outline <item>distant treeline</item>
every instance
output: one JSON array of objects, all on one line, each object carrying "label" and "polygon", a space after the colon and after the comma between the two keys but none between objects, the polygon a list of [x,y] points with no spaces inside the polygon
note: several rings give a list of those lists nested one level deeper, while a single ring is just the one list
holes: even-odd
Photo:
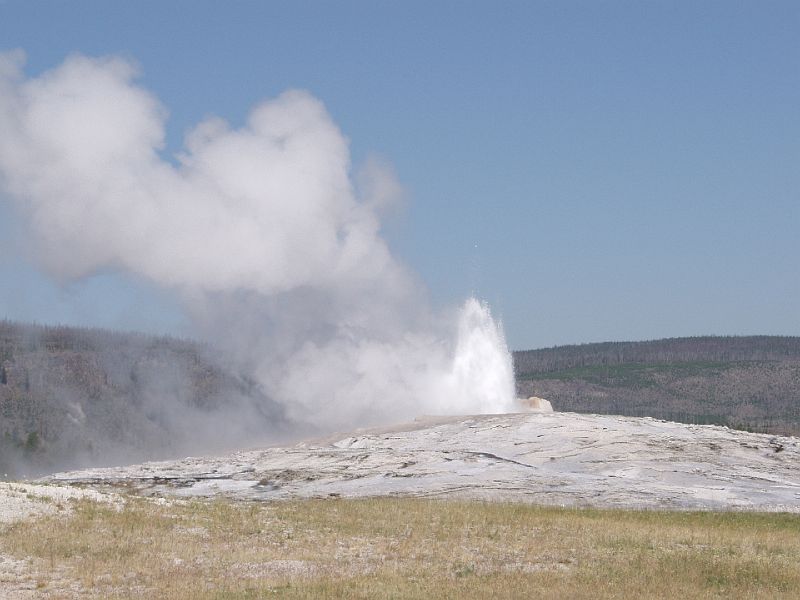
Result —
[{"label": "distant treeline", "polygon": [[731,427],[769,433],[800,435],[800,337],[750,336],[746,337],[706,337],[680,338],[643,342],[602,343],[541,349],[514,353],[518,395],[544,397],[552,402],[556,410],[634,416],[646,416],[689,423],[725,425]]},{"label": "distant treeline", "polygon": [[253,443],[268,438],[285,424],[282,408],[266,397],[254,380],[224,364],[211,348],[196,342],[170,337],[84,328],[32,325],[0,321],[0,476],[18,476],[87,465],[108,464],[168,457],[187,453],[208,452]]},{"label": "distant treeline", "polygon": [[125,332],[96,328],[56,325],[44,325],[32,323],[18,323],[5,319],[0,321],[0,360],[9,358],[16,353],[44,350],[55,351],[63,350],[76,351],[96,351],[115,346],[146,345],[152,347],[169,347],[176,350],[195,353],[201,350],[205,347],[192,340],[185,340],[169,336],[158,336],[137,332]]},{"label": "distant treeline", "polygon": [[664,339],[660,340],[636,342],[610,342],[563,346],[514,352],[515,370],[519,378],[531,374],[559,371],[580,367],[632,364],[657,364],[699,362],[713,362],[720,363],[750,361],[769,361],[789,359],[800,359],[800,337],[780,336],[705,336]]}]

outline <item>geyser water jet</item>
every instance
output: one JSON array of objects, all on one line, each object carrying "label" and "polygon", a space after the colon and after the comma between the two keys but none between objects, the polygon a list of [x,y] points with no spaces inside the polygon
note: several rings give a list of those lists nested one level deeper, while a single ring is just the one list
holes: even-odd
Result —
[{"label": "geyser water jet", "polygon": [[[445,379],[445,390],[441,393],[447,403],[443,408],[446,413],[462,414],[466,411],[478,413],[502,413],[514,411],[515,392],[512,356],[508,350],[501,324],[493,319],[488,305],[472,297],[467,300],[460,311],[458,324],[457,341],[451,372]],[[465,406],[460,399],[470,399],[470,404]]]},{"label": "geyser water jet", "polygon": [[432,310],[415,275],[392,255],[380,234],[379,211],[400,188],[389,170],[371,162],[354,185],[347,142],[319,100],[303,90],[291,90],[257,105],[239,129],[217,117],[204,120],[187,134],[183,150],[172,161],[163,159],[165,111],[156,97],[136,83],[137,70],[128,60],[73,55],[54,69],[31,79],[24,76],[22,52],[0,54],[0,171],[3,187],[26,225],[43,268],[61,281],[90,276],[99,270],[115,269],[143,278],[180,296],[199,333],[258,381],[268,395],[283,405],[291,418],[327,429],[406,418],[427,412],[502,412],[512,409],[514,396],[513,374],[502,331],[484,304],[470,298],[460,310]]}]

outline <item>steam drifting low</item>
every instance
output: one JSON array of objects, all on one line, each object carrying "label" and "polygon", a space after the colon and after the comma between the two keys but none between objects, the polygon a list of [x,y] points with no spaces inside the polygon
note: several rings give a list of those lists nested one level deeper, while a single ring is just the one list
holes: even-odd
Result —
[{"label": "steam drifting low", "polygon": [[432,311],[414,274],[393,258],[380,234],[380,211],[396,197],[399,186],[388,168],[372,163],[361,169],[357,187],[352,176],[347,142],[318,99],[304,91],[290,90],[253,108],[243,128],[233,128],[220,118],[205,119],[187,134],[183,151],[172,161],[163,159],[165,110],[156,97],[136,83],[136,67],[123,59],[71,56],[56,68],[32,79],[24,76],[22,52],[0,54],[0,173],[5,191],[29,228],[42,266],[60,281],[86,277],[102,269],[118,269],[145,278],[180,295],[199,332],[255,378],[269,396],[283,405],[291,419],[328,428],[406,418],[422,413],[506,412],[513,407],[513,367],[500,329],[485,305],[471,298],[457,311]]}]

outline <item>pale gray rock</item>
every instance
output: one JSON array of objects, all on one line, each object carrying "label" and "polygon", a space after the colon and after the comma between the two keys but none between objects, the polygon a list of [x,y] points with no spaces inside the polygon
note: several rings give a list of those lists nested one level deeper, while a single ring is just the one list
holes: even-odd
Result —
[{"label": "pale gray rock", "polygon": [[78,471],[50,476],[47,481],[110,489],[124,486],[144,495],[221,496],[245,500],[272,500],[317,497],[403,496],[518,501],[551,505],[661,509],[731,509],[800,512],[800,439],[735,431],[724,427],[689,425],[644,418],[564,413],[526,413],[461,417],[423,417],[414,422],[390,428],[367,430],[301,443],[291,447],[244,451],[221,457],[191,458],[114,468]]}]

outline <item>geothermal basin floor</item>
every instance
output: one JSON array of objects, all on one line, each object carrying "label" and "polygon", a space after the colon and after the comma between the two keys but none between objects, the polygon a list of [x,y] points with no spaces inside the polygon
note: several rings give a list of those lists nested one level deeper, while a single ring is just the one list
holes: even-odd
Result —
[{"label": "geothermal basin floor", "polygon": [[102,491],[126,490],[148,496],[187,497],[223,497],[246,500],[273,500],[330,497],[345,498],[387,496],[462,498],[582,507],[653,509],[749,510],[800,512],[800,438],[749,433],[716,426],[687,425],[647,418],[565,413],[516,414],[418,418],[415,422],[389,428],[359,431],[281,448],[242,451],[219,457],[194,457],[122,467],[92,469],[55,474],[42,480],[48,483],[76,485]]}]

